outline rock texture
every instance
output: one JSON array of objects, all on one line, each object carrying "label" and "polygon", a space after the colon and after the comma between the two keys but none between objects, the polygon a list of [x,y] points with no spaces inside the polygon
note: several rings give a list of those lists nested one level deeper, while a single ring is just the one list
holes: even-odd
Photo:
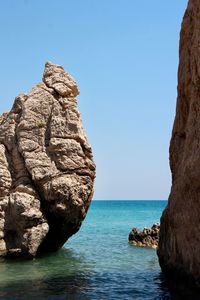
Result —
[{"label": "rock texture", "polygon": [[161,220],[160,238],[158,252],[160,264],[164,272],[171,275],[176,275],[177,278],[184,277],[192,280],[190,281],[200,286],[200,187],[200,1],[196,0],[190,0],[183,20],[180,38],[180,48],[179,52],[180,60],[178,74],[178,93],[176,115],[172,135],[170,147],[170,164],[172,175],[172,186],[167,207],[163,213]]},{"label": "rock texture", "polygon": [[152,224],[154,225],[150,228],[146,228],[146,226],[141,232],[139,229],[135,228],[133,228],[129,235],[129,243],[135,245],[133,246],[148,247],[156,249],[158,245],[159,235],[160,225],[158,224]]},{"label": "rock texture", "polygon": [[95,166],[92,156],[92,152],[83,130],[80,115],[77,109],[77,103],[75,98],[79,92],[75,81],[62,67],[48,62],[45,66],[43,82],[35,86],[29,94],[21,94],[15,99],[13,107],[9,113],[4,113],[0,118],[0,256],[23,256],[32,257],[39,253],[47,251],[54,251],[61,247],[69,237],[78,231],[87,212],[93,193],[93,187],[95,175]]}]

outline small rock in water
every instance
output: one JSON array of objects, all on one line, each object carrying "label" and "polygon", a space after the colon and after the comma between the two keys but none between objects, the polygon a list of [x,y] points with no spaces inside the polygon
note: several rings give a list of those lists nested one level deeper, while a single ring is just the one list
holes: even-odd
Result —
[{"label": "small rock in water", "polygon": [[129,243],[130,243],[136,246],[145,247],[157,248],[159,239],[160,224],[152,224],[154,225],[150,228],[146,228],[146,227],[141,231],[137,228],[133,228],[129,235]]}]

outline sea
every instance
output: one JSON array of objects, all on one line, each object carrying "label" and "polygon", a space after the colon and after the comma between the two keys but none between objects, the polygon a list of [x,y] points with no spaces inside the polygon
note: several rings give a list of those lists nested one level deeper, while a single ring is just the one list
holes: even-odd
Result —
[{"label": "sea", "polygon": [[52,300],[125,300],[134,299],[138,300],[153,299],[199,299],[186,294],[171,287],[164,277],[159,266],[156,250],[152,249],[133,246],[128,243],[128,236],[132,228],[136,227],[140,229],[151,226],[160,221],[160,217],[167,203],[166,201],[130,201],[122,200],[104,201],[92,201],[90,208],[81,228],[77,234],[70,238],[61,250],[56,253],[48,254],[28,261],[20,260],[15,261],[11,260],[0,260],[0,300],[30,300],[34,299],[41,300],[45,299]]}]

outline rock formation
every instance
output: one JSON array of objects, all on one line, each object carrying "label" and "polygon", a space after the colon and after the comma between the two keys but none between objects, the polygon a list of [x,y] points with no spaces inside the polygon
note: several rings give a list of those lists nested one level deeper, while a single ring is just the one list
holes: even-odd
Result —
[{"label": "rock formation", "polygon": [[154,225],[150,228],[146,228],[146,226],[141,232],[139,229],[135,228],[133,228],[129,235],[129,243],[135,245],[133,246],[148,247],[153,248],[157,248],[158,244],[159,236],[160,225],[158,224],[152,224]]},{"label": "rock formation", "polygon": [[159,261],[163,271],[167,274],[174,275],[178,278],[183,277],[200,286],[200,186],[200,1],[196,0],[190,0],[183,20],[180,38],[180,45],[179,54],[180,60],[178,74],[178,93],[176,113],[170,147],[170,164],[172,175],[172,186],[167,207],[163,213],[161,220],[160,237],[158,251]]},{"label": "rock formation", "polygon": [[45,66],[43,82],[37,85],[27,94],[21,94],[15,99],[13,107],[9,113],[4,113],[0,118],[0,256],[23,256],[32,257],[39,253],[47,251],[55,251],[65,243],[69,237],[78,231],[87,212],[93,193],[93,187],[95,175],[95,165],[93,161],[91,149],[88,143],[82,127],[80,115],[77,109],[77,103],[75,98],[79,92],[75,81],[62,67],[48,62]]}]

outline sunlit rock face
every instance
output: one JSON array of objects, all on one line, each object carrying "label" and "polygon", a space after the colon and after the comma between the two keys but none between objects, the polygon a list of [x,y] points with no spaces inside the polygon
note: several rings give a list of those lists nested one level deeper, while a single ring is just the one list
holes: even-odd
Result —
[{"label": "sunlit rock face", "polygon": [[160,237],[158,253],[160,264],[164,272],[174,275],[178,278],[183,277],[190,279],[193,284],[200,285],[200,0],[190,0],[183,20],[180,38],[180,50],[179,54],[180,58],[178,74],[178,94],[176,112],[170,147],[170,164],[172,175],[172,186],[167,207],[164,212],[161,219]]},{"label": "sunlit rock face", "polygon": [[39,253],[49,251],[56,251],[66,242],[69,237],[78,231],[85,216],[92,198],[95,173],[95,165],[93,160],[91,148],[83,131],[80,115],[77,109],[76,97],[79,93],[76,83],[72,77],[64,71],[63,67],[48,62],[45,66],[43,81],[37,85],[27,94],[20,94],[15,100],[11,111],[0,116],[0,256],[23,256],[32,257]]}]

